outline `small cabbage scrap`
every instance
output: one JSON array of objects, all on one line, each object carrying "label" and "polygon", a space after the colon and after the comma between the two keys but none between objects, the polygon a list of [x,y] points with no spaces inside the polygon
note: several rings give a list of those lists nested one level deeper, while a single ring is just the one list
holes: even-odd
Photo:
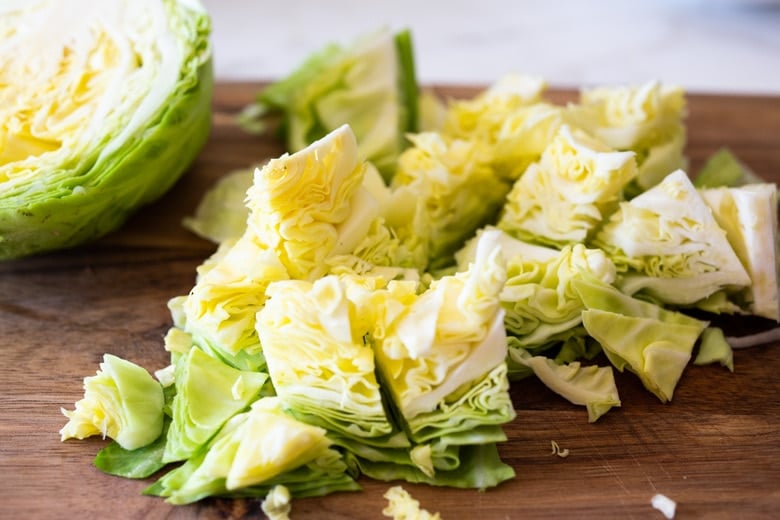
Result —
[{"label": "small cabbage scrap", "polygon": [[388,505],[382,510],[382,514],[395,520],[441,520],[439,513],[431,513],[425,509],[421,508],[419,501],[415,499],[401,486],[393,486],[387,490],[383,496],[388,500]]},{"label": "small cabbage scrap", "polygon": [[405,146],[404,135],[417,130],[418,108],[418,90],[415,74],[411,34],[407,30],[395,34],[384,28],[362,36],[344,46],[333,43],[307,58],[295,71],[282,80],[272,84],[260,92],[255,103],[247,108],[239,121],[247,130],[265,129],[262,123],[266,117],[280,112],[283,116],[283,128],[288,150],[298,151],[345,124],[349,124],[357,136],[360,159],[374,163],[386,179],[390,180],[398,155]]},{"label": "small cabbage scrap", "polygon": [[653,393],[663,402],[671,401],[676,386],[691,357],[694,346],[708,323],[645,301],[633,298],[606,284],[590,280],[575,280],[574,285],[587,309],[582,314],[583,324],[588,334],[600,343],[610,362],[621,372],[627,368],[638,376],[646,388]]},{"label": "small cabbage scrap", "polygon": [[[361,290],[356,286],[351,288],[336,275],[328,275],[314,282],[295,280],[272,283],[267,290],[269,298],[264,307],[257,315],[257,331],[263,346],[269,373],[278,396],[289,410],[298,417],[357,439],[386,436],[394,433],[395,427],[389,422],[375,374],[374,353],[366,338],[370,333],[371,311],[357,306],[349,299],[349,292]],[[362,291],[370,291],[372,283],[381,284],[381,280],[377,278],[363,281],[368,284]]]},{"label": "small cabbage scrap", "polygon": [[205,144],[211,127],[212,69],[209,16],[198,0],[108,0],[0,2],[0,260],[74,246],[101,237],[121,226],[131,213],[166,193],[186,171]]},{"label": "small cabbage scrap", "polygon": [[703,166],[693,180],[695,187],[701,188],[735,187],[750,184],[761,184],[766,182],[746,165],[739,160],[728,148],[722,148],[708,158]]},{"label": "small cabbage scrap", "polygon": [[723,330],[717,327],[708,327],[702,333],[699,347],[699,351],[694,361],[695,365],[704,365],[717,362],[732,372],[734,371],[733,354],[733,350],[723,332]]},{"label": "small cabbage scrap", "polygon": [[254,169],[240,169],[229,173],[219,179],[212,188],[208,190],[199,203],[193,216],[187,217],[183,220],[183,226],[201,237],[219,244],[229,239],[237,239],[243,235],[246,228],[246,222],[249,212],[245,202],[247,191],[253,182],[253,175]]},{"label": "small cabbage scrap", "polygon": [[265,373],[238,370],[211,357],[198,348],[193,348],[176,364],[175,373],[176,392],[172,405],[172,422],[168,429],[163,461],[170,462],[184,460],[190,457],[206,444],[230,417],[242,411],[260,396],[268,377]]},{"label": "small cabbage scrap", "polygon": [[84,397],[75,403],[74,411],[60,410],[70,420],[60,431],[62,441],[71,438],[83,439],[95,435],[112,438],[124,449],[131,450],[148,445],[160,436],[163,429],[163,413],[164,399],[162,387],[145,369],[131,362],[110,354],[105,354],[96,375],[84,378]]},{"label": "small cabbage scrap", "polygon": [[288,489],[282,485],[276,485],[270,490],[268,494],[263,500],[261,504],[261,508],[264,514],[271,520],[288,520],[292,509],[290,501],[291,497]]},{"label": "small cabbage scrap", "polygon": [[750,276],[750,284],[731,298],[743,303],[743,312],[774,320],[780,322],[780,301],[778,297],[778,237],[777,188],[775,183],[764,183],[729,187],[703,189],[699,191],[704,201],[710,207],[717,222],[726,232],[726,237]]},{"label": "small cabbage scrap", "polygon": [[614,208],[622,197],[623,188],[638,174],[633,152],[617,152],[579,130],[563,125],[544,150],[539,161],[532,164],[514,184],[504,205],[498,227],[521,239],[553,246],[584,242],[589,235]]},{"label": "small cabbage scrap", "polygon": [[331,482],[342,484],[346,467],[337,453],[330,449],[331,442],[326,438],[326,430],[297,421],[283,411],[277,397],[264,397],[254,403],[249,411],[233,416],[209,443],[207,449],[200,452],[164,476],[145,493],[167,497],[167,501],[173,504],[186,504],[214,495],[227,495],[244,492],[251,496],[254,486],[267,486],[257,488],[256,493],[264,497],[275,485],[282,484],[294,491],[293,483],[286,484],[283,477],[288,476],[293,482],[301,475],[293,475],[297,469],[302,469],[312,481],[322,479],[317,485],[326,485]]},{"label": "small cabbage scrap", "polygon": [[612,408],[621,404],[611,367],[583,366],[578,360],[567,364],[558,364],[552,359],[542,356],[533,356],[521,347],[513,346],[510,340],[509,356],[516,362],[527,366],[532,369],[534,373],[548,388],[565,398],[573,404],[586,406],[589,422],[594,422]]},{"label": "small cabbage scrap", "polygon": [[752,281],[727,238],[726,232],[719,226],[710,210],[683,170],[677,170],[666,177],[662,182],[629,201],[620,203],[620,209],[613,214],[598,234],[593,244],[605,250],[622,273],[617,283],[624,292],[631,294],[643,292],[664,303],[682,305],[695,303],[724,288],[737,289],[748,286]]},{"label": "small cabbage scrap", "polygon": [[685,93],[680,87],[661,83],[657,81],[650,81],[641,85],[629,86],[600,87],[582,90],[580,97],[580,104],[572,106],[568,113],[568,120],[614,149],[635,151],[637,159],[638,174],[631,186],[627,187],[630,194],[634,195],[655,185],[671,172],[686,167],[684,152],[686,134],[683,120],[686,114]]}]

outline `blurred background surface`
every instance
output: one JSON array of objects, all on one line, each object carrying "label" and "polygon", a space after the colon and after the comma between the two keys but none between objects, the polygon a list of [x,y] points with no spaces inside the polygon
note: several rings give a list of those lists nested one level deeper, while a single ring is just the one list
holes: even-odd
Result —
[{"label": "blurred background surface", "polygon": [[330,42],[347,43],[358,36],[384,26],[394,29],[410,28],[413,34],[418,77],[421,84],[487,85],[510,71],[542,76],[554,87],[577,87],[603,84],[638,83],[653,79],[679,84],[691,92],[780,94],[780,0],[661,0],[634,2],[622,0],[478,0],[403,0],[381,1],[357,0],[202,0],[212,16],[216,74],[219,80],[271,80],[281,78],[296,68],[305,57]]}]

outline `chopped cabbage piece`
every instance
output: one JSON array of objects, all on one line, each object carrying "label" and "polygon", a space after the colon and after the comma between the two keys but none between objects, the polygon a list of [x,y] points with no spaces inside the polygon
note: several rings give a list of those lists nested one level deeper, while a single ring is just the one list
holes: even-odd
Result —
[{"label": "chopped cabbage piece", "polygon": [[183,220],[183,226],[201,237],[219,244],[229,239],[239,239],[244,233],[249,210],[245,203],[247,191],[253,182],[254,169],[242,169],[231,172],[218,180],[213,187],[208,190],[199,203],[193,216],[187,217]]},{"label": "chopped cabbage piece", "polygon": [[558,250],[528,244],[502,233],[501,247],[507,262],[507,278],[500,295],[501,304],[505,312],[504,323],[508,333],[514,336],[518,345],[528,350],[540,351],[584,333],[581,327],[581,312],[584,308],[579,296],[572,286],[572,280],[589,276],[609,284],[615,280],[616,272],[614,264],[601,250],[587,248],[581,243]]},{"label": "chopped cabbage piece", "polygon": [[708,327],[702,332],[700,345],[698,354],[694,360],[694,364],[699,365],[704,365],[717,362],[732,372],[734,371],[733,354],[732,348],[725,336],[722,329],[715,327]]},{"label": "chopped cabbage piece", "polygon": [[546,82],[540,78],[515,74],[507,74],[474,98],[451,101],[445,113],[442,133],[452,138],[473,142],[483,150],[484,155],[499,177],[510,182],[518,178],[530,163],[537,160],[563,121],[563,108],[540,100],[547,87]]},{"label": "chopped cabbage piece", "polygon": [[616,206],[622,195],[622,190],[637,174],[633,152],[616,152],[581,131],[563,125],[545,149],[539,161],[532,164],[514,184],[504,205],[498,227],[523,240],[554,246],[584,242],[589,235]]},{"label": "chopped cabbage piece", "polygon": [[200,346],[229,362],[236,356],[248,356],[248,368],[263,368],[262,349],[255,328],[256,313],[265,303],[265,292],[269,283],[290,278],[317,279],[328,270],[327,257],[351,252],[364,238],[379,210],[379,205],[362,183],[366,166],[358,162],[355,136],[345,124],[299,152],[274,159],[255,171],[253,184],[247,191],[247,204],[250,210],[244,234],[237,240],[223,242],[214,256],[200,267],[196,284],[182,304],[185,317],[183,327]]},{"label": "chopped cabbage piece", "polygon": [[508,395],[508,382],[506,378],[506,340],[499,294],[506,278],[506,271],[498,240],[498,231],[482,233],[475,260],[468,270],[434,280],[420,296],[409,290],[414,286],[402,286],[392,281],[379,307],[383,309],[378,322],[381,328],[373,333],[377,363],[382,378],[397,408],[409,427],[411,438],[421,443],[430,434],[430,425],[441,424],[442,431],[453,433],[481,424],[501,424],[513,419],[514,413]]},{"label": "chopped cabbage piece", "polygon": [[703,200],[710,207],[717,222],[726,232],[726,237],[748,273],[750,280],[749,285],[737,293],[736,298],[742,302],[744,312],[774,320],[780,322],[780,301],[778,297],[778,232],[777,187],[774,183],[763,183],[727,188],[712,188],[699,190]]},{"label": "chopped cabbage piece", "polygon": [[749,184],[761,184],[766,182],[746,165],[739,160],[728,148],[722,148],[709,157],[694,179],[693,178],[694,185],[698,188],[734,187]]},{"label": "chopped cabbage piece", "polygon": [[685,92],[679,87],[655,81],[650,81],[640,85],[600,87],[582,90],[580,97],[580,104],[572,107],[568,113],[568,119],[612,148],[618,150],[630,150],[636,152],[638,173],[631,186],[627,186],[627,193],[632,196],[650,188],[665,178],[670,172],[687,167],[684,151],[686,140],[686,133],[683,121],[686,114]]},{"label": "chopped cabbage piece", "polygon": [[583,324],[588,334],[600,343],[609,361],[621,372],[627,368],[638,376],[646,388],[653,393],[663,402],[670,401],[676,386],[691,357],[693,348],[708,323],[675,311],[665,309],[658,305],[631,297],[606,284],[591,280],[574,280],[574,286],[588,310],[582,312]]},{"label": "chopped cabbage piece", "polygon": [[163,461],[170,462],[184,460],[190,457],[209,441],[228,419],[245,409],[260,396],[269,376],[263,372],[242,371],[227,365],[216,359],[209,356],[198,348],[193,348],[176,364],[175,375],[176,392],[172,405],[172,423],[168,429]]},{"label": "chopped cabbage piece", "polygon": [[585,366],[576,361],[566,364],[558,364],[552,359],[542,356],[533,356],[521,347],[512,347],[510,342],[509,356],[514,360],[531,368],[536,376],[549,388],[574,404],[586,406],[588,414],[589,422],[594,422],[612,408],[621,404],[611,367]]},{"label": "chopped cabbage piece", "polygon": [[263,500],[261,504],[261,508],[264,514],[271,520],[288,520],[292,509],[290,501],[291,497],[288,489],[282,485],[275,485]]},{"label": "chopped cabbage piece", "polygon": [[383,496],[388,500],[388,504],[382,511],[384,516],[393,518],[395,520],[441,520],[439,513],[431,513],[425,509],[421,508],[419,501],[415,499],[401,486],[393,486],[387,490]]},{"label": "chopped cabbage piece", "polygon": [[[340,485],[346,468],[338,454],[331,449],[324,429],[297,421],[282,411],[278,398],[264,397],[253,404],[250,410],[232,417],[209,443],[208,448],[197,453],[183,464],[165,475],[146,492],[166,497],[168,502],[175,504],[192,503],[208,496],[240,494],[265,496],[276,485],[283,484],[293,492],[297,470],[303,470],[310,480],[320,479],[319,486],[326,486],[330,480]],[[289,477],[293,483],[285,483],[285,477]]]},{"label": "chopped cabbage piece", "polygon": [[683,170],[677,170],[666,177],[662,182],[629,201],[620,203],[620,209],[610,217],[592,244],[605,250],[622,273],[617,283],[622,290],[630,294],[645,293],[662,302],[679,305],[690,304],[703,299],[723,288],[738,289],[750,285],[750,277],[727,239],[726,232],[719,226],[710,210]]},{"label": "chopped cabbage piece", "polygon": [[418,90],[415,74],[411,36],[408,30],[394,34],[385,27],[374,32],[363,35],[347,45],[330,44],[308,58],[291,75],[263,89],[238,122],[251,131],[260,122],[259,129],[264,130],[262,123],[266,116],[281,112],[283,116],[283,128],[288,150],[298,151],[345,124],[350,125],[357,137],[359,158],[374,163],[388,181],[392,175],[396,159],[405,146],[404,135],[417,130],[418,110]]},{"label": "chopped cabbage piece", "polygon": [[95,435],[112,438],[124,449],[131,450],[148,445],[160,436],[163,429],[163,413],[164,399],[162,387],[145,369],[131,362],[110,354],[105,354],[96,375],[84,378],[84,397],[75,403],[74,411],[60,410],[69,420],[60,432],[62,441],[71,438],[83,439]]},{"label": "chopped cabbage piece", "polygon": [[[350,292],[361,292],[360,286],[350,287],[336,275],[330,275],[313,282],[294,280],[272,283],[267,290],[269,299],[257,316],[257,331],[263,346],[269,373],[279,398],[296,417],[358,439],[387,436],[396,432],[386,413],[375,372],[374,353],[367,338],[371,331],[371,308],[359,307],[349,299]],[[381,287],[381,279],[375,278],[363,281],[368,284],[375,283]],[[362,291],[372,290],[370,285]]]},{"label": "chopped cabbage piece", "polygon": [[476,230],[494,220],[500,209],[510,184],[499,179],[485,159],[484,151],[476,142],[450,138],[442,134],[428,132],[410,136],[413,146],[405,150],[399,158],[398,168],[391,184],[392,191],[389,210],[384,215],[388,225],[409,250],[420,247],[426,255],[425,263],[419,267],[431,269],[447,266],[453,262],[452,255]]}]

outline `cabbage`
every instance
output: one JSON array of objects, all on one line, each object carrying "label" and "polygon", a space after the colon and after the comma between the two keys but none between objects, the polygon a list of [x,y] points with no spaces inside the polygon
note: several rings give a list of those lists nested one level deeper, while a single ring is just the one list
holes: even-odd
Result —
[{"label": "cabbage", "polygon": [[166,474],[144,493],[167,497],[167,501],[174,504],[186,504],[214,495],[239,496],[264,496],[276,485],[285,485],[294,496],[306,496],[310,494],[321,494],[331,491],[357,489],[357,485],[346,473],[347,468],[338,453],[331,449],[324,429],[297,421],[283,412],[277,398],[266,397],[254,403],[249,411],[234,416],[209,443],[207,449],[201,451],[182,465]]},{"label": "cabbage", "polygon": [[211,65],[210,20],[198,0],[89,1],[63,2],[52,0],[29,3],[5,2],[0,8],[0,236],[0,260],[83,244],[118,228],[133,211],[164,194],[186,170],[208,138],[211,120],[212,69]]},{"label": "cabbage", "polygon": [[183,226],[201,237],[216,243],[220,243],[230,239],[237,239],[242,236],[246,228],[246,222],[249,212],[245,202],[247,191],[253,182],[254,169],[242,169],[231,172],[218,180],[204,195],[197,207],[193,216],[187,217],[182,222]]},{"label": "cabbage", "polygon": [[62,440],[73,438],[83,439],[90,436],[99,435],[111,437],[124,449],[131,450],[148,445],[160,436],[163,429],[163,411],[164,399],[162,387],[145,369],[133,363],[109,354],[105,354],[96,375],[84,378],[84,397],[75,403],[74,411],[60,410],[70,420],[60,431]]},{"label": "cabbage", "polygon": [[545,81],[536,77],[510,74],[501,78],[487,89],[471,99],[451,101],[445,112],[441,132],[452,138],[473,142],[481,148],[499,177],[511,181],[517,179],[529,164],[538,158],[562,122],[563,110],[559,107],[542,101],[541,97],[547,86]]},{"label": "cabbage", "polygon": [[666,177],[662,182],[628,202],[623,202],[597,235],[594,245],[605,250],[622,273],[617,282],[621,290],[630,294],[644,293],[664,303],[680,305],[691,304],[725,288],[743,288],[750,284],[749,276],[727,239],[726,232],[719,226],[710,210],[683,170],[677,170]]},{"label": "cabbage", "polygon": [[653,186],[674,170],[685,168],[687,163],[684,153],[686,134],[683,120],[686,114],[685,93],[680,87],[661,83],[657,81],[650,81],[641,85],[602,87],[582,90],[579,104],[569,108],[567,119],[614,149],[635,151],[637,157],[638,175],[627,188],[627,193],[632,196]]},{"label": "cabbage", "polygon": [[[379,205],[362,183],[365,165],[358,162],[355,136],[346,124],[301,151],[274,159],[255,170],[253,183],[247,192],[248,215],[246,228],[240,238],[223,242],[215,254],[199,268],[195,286],[181,302],[183,313],[183,329],[191,334],[198,345],[231,364],[245,368],[263,368],[262,349],[255,328],[255,316],[265,302],[268,283],[291,278],[316,279],[329,269],[325,261],[329,256],[351,252],[363,238],[379,211]],[[244,361],[236,360],[235,356],[244,356]]]},{"label": "cabbage", "polygon": [[428,132],[410,136],[413,146],[405,150],[399,158],[397,170],[391,185],[390,206],[383,214],[388,226],[409,251],[420,250],[423,255],[422,269],[435,269],[453,264],[452,255],[477,229],[493,221],[501,207],[510,185],[498,178],[484,155],[484,151],[476,142],[450,138],[444,134]]},{"label": "cabbage", "polygon": [[513,361],[529,367],[540,380],[549,388],[574,404],[586,406],[588,413],[589,422],[595,422],[603,415],[613,407],[621,405],[611,367],[585,366],[576,361],[566,364],[558,364],[552,359],[542,356],[533,356],[521,347],[514,345],[510,342],[509,354]]},{"label": "cabbage", "polygon": [[733,187],[748,184],[760,184],[764,182],[759,176],[743,163],[727,148],[722,148],[712,155],[707,160],[696,176],[693,180],[695,187],[700,188]]},{"label": "cabbage", "polygon": [[699,190],[703,200],[710,207],[717,222],[726,232],[726,236],[749,276],[751,284],[729,297],[741,304],[742,312],[780,321],[780,303],[778,299],[778,233],[777,186],[773,183],[763,183],[730,187],[712,188]]},{"label": "cabbage", "polygon": [[[370,307],[358,306],[349,299],[350,293],[359,289],[332,274],[313,282],[295,280],[272,283],[267,290],[269,298],[257,317],[257,329],[274,387],[285,407],[298,418],[359,440],[366,438],[385,437],[397,432],[386,413],[375,372],[374,353],[367,339],[373,326]],[[381,285],[381,279],[368,279],[364,290],[372,292],[375,284]]]},{"label": "cabbage", "polygon": [[[505,313],[504,322],[507,332],[516,338],[514,344],[530,351],[543,351],[562,342],[573,340],[583,335],[580,316],[583,306],[578,294],[572,286],[572,281],[579,278],[594,278],[611,284],[616,278],[615,266],[602,250],[587,248],[580,243],[557,250],[523,242],[499,231],[500,235],[499,242],[507,264],[507,279],[500,293],[500,301]],[[461,262],[468,260],[473,241],[457,254]]]},{"label": "cabbage", "polygon": [[633,152],[616,152],[581,131],[563,125],[544,150],[539,161],[530,165],[524,173],[514,184],[504,205],[498,227],[523,240],[554,246],[584,242],[591,232],[614,208],[622,197],[622,190],[637,174]]},{"label": "cabbage", "polygon": [[230,417],[242,411],[259,397],[268,378],[266,373],[237,370],[209,356],[198,348],[193,348],[176,364],[175,377],[176,392],[172,405],[172,422],[168,430],[163,460],[169,462],[184,460],[195,454],[202,446],[206,444]]},{"label": "cabbage", "polygon": [[239,122],[250,131],[265,130],[264,122],[270,116],[281,112],[287,149],[294,152],[302,149],[344,124],[349,124],[357,136],[360,159],[373,162],[388,181],[392,175],[397,157],[405,146],[404,133],[416,130],[418,117],[417,90],[410,33],[404,30],[395,35],[385,28],[363,35],[347,45],[331,44],[309,57],[288,77],[269,86],[259,93],[256,102],[247,108]]},{"label": "cabbage", "polygon": [[479,425],[502,424],[512,419],[514,414],[508,395],[505,360],[506,356],[506,341],[499,295],[506,278],[506,271],[496,232],[483,234],[477,247],[476,259],[467,270],[432,281],[427,290],[418,296],[394,282],[388,286],[397,290],[384,293],[386,298],[379,306],[383,311],[377,323],[382,327],[373,334],[378,368],[393,403],[407,424],[410,437],[418,443],[439,435],[466,431]]},{"label": "cabbage", "polygon": [[722,366],[726,367],[729,371],[734,372],[733,351],[731,346],[725,336],[722,329],[715,327],[708,327],[702,333],[698,352],[693,364],[700,365],[705,365],[717,362]]},{"label": "cabbage", "polygon": [[637,375],[645,387],[663,402],[671,401],[676,386],[691,357],[693,348],[708,323],[645,301],[628,296],[611,286],[598,281],[580,279],[573,282],[586,308],[582,315],[583,324],[588,334],[600,343],[609,361],[621,372],[627,369]]}]

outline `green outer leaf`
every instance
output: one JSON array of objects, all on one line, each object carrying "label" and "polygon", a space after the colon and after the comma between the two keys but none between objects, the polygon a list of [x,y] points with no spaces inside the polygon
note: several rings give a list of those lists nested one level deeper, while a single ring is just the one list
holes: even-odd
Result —
[{"label": "green outer leaf", "polygon": [[419,125],[419,90],[415,70],[414,51],[411,33],[408,29],[400,32],[395,35],[395,42],[399,61],[400,83],[400,88],[401,96],[405,112],[405,125],[402,125],[401,130],[408,132],[417,132]]},{"label": "green outer leaf", "polygon": [[705,365],[717,362],[722,366],[727,368],[729,371],[734,372],[733,351],[730,345],[726,339],[722,329],[715,327],[708,327],[702,333],[698,353],[694,360],[694,365]]},{"label": "green outer leaf", "polygon": [[424,483],[437,486],[444,486],[458,488],[475,488],[481,490],[496,486],[502,482],[514,478],[515,472],[513,468],[501,461],[496,444],[482,444],[462,447],[461,452],[461,463],[459,467],[450,471],[438,471],[432,476],[428,476],[416,467],[389,463],[377,463],[360,459],[353,460],[363,474],[374,479],[384,481],[403,480],[413,483]]},{"label": "green outer leaf", "polygon": [[[195,17],[196,33],[193,53],[185,64],[175,90],[161,112],[126,143],[97,163],[99,150],[94,150],[94,157],[81,159],[77,170],[64,163],[55,171],[42,172],[38,180],[41,188],[25,186],[10,193],[0,195],[0,261],[73,246],[97,239],[119,228],[134,211],[162,196],[187,170],[205,144],[211,128],[211,102],[213,87],[213,71],[209,45],[210,21],[204,13],[194,11],[186,16]],[[84,189],[73,193],[73,186],[80,186]]]},{"label": "green outer leaf", "polygon": [[170,419],[166,417],[163,432],[153,443],[134,450],[123,449],[116,441],[111,442],[97,454],[94,460],[94,465],[103,472],[116,476],[133,479],[147,478],[166,466],[167,462],[162,461],[166,440],[167,429],[170,423]]},{"label": "green outer leaf", "polygon": [[692,182],[697,188],[728,187],[739,186],[747,184],[766,182],[744,164],[727,148],[722,148],[709,157]]}]

